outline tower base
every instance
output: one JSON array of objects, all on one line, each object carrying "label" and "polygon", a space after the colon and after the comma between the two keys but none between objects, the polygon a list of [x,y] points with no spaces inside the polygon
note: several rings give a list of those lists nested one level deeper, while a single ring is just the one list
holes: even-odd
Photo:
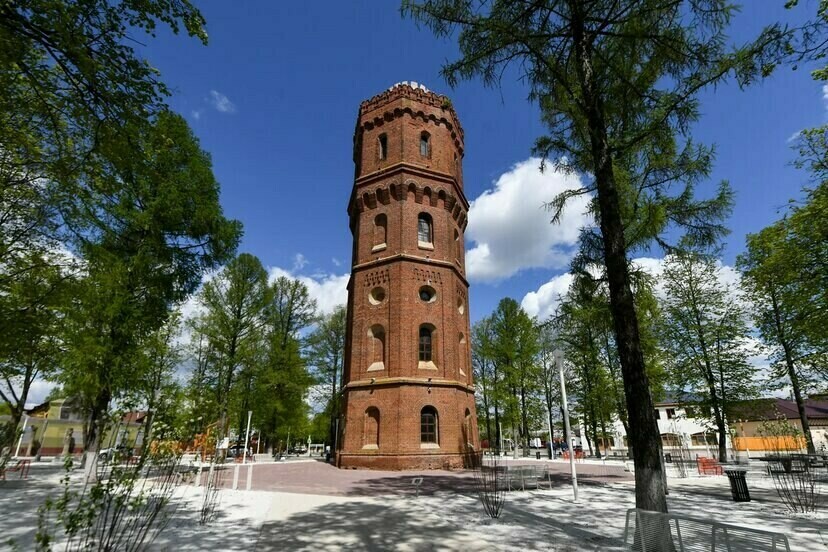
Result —
[{"label": "tower base", "polygon": [[342,469],[369,469],[394,471],[442,469],[446,470],[472,468],[474,463],[474,456],[455,453],[389,454],[351,454],[339,453],[337,457],[337,466]]}]

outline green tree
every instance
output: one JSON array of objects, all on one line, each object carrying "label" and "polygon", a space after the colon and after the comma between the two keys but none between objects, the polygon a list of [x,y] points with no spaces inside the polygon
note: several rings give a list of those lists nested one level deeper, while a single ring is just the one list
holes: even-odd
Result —
[{"label": "green tree", "polygon": [[144,436],[143,441],[143,454],[147,452],[155,432],[155,424],[159,419],[165,427],[175,419],[174,409],[178,406],[179,385],[176,380],[175,373],[183,358],[181,347],[177,342],[180,332],[180,312],[173,312],[164,325],[145,338],[139,345],[136,366],[136,379],[138,380],[133,399],[137,406],[145,408],[147,413],[143,425]]},{"label": "green tree", "polygon": [[757,233],[747,237],[747,251],[738,257],[737,266],[741,269],[744,287],[753,306],[753,317],[763,343],[771,350],[770,357],[774,367],[772,378],[778,381],[784,378],[789,382],[798,408],[800,420],[809,452],[814,453],[815,449],[808,419],[805,413],[804,392],[815,387],[814,375],[819,372],[820,359],[824,361],[825,350],[815,346],[813,338],[813,320],[819,316],[820,305],[811,292],[811,283],[802,278],[802,258],[808,254],[788,239],[789,223],[783,219]]},{"label": "green tree", "polygon": [[299,430],[308,425],[307,416],[309,409],[305,399],[313,380],[307,369],[302,333],[317,320],[317,305],[305,284],[298,280],[281,276],[272,281],[266,320],[266,353],[262,372],[256,383],[257,396],[269,396],[269,401],[260,401],[254,409],[264,432],[271,440],[286,439],[289,431],[295,438]]},{"label": "green tree", "polygon": [[722,283],[720,267],[714,257],[690,253],[667,256],[663,277],[666,296],[663,309],[664,318],[661,330],[662,344],[669,353],[670,378],[675,388],[680,392],[692,391],[706,411],[711,411],[718,435],[718,455],[721,462],[727,461],[726,437],[727,433],[727,413],[735,402],[749,398],[757,392],[753,381],[757,371],[746,361],[752,350],[749,344],[750,332],[747,323],[747,315],[736,296],[737,290],[730,285]]},{"label": "green tree", "polygon": [[218,408],[219,437],[225,436],[229,426],[230,395],[239,370],[261,344],[270,294],[267,283],[267,274],[258,258],[250,254],[242,253],[232,260],[213,278],[204,284],[199,296],[204,312],[196,323],[198,333],[203,335],[209,344],[212,362],[208,367],[213,371],[212,378],[215,382],[215,395]]},{"label": "green tree", "polygon": [[504,409],[501,417],[512,427],[512,435],[515,440],[515,455],[517,448],[517,438],[519,434],[527,451],[529,447],[530,417],[538,398],[539,384],[538,366],[536,360],[538,349],[538,331],[533,321],[514,299],[504,298],[499,303],[497,308],[491,317],[491,358],[500,375],[496,383],[496,392]]},{"label": "green tree", "polygon": [[[71,275],[60,267],[57,260],[35,251],[21,256],[20,261],[25,267],[18,278],[0,281],[0,398],[8,407],[10,412],[9,435],[17,431],[32,384],[37,380],[49,378],[54,374],[61,357],[61,327],[70,285]],[[1,448],[9,443],[0,443]]]},{"label": "green tree", "polygon": [[347,320],[347,312],[345,306],[339,305],[328,315],[321,317],[314,332],[308,337],[307,347],[308,351],[308,361],[313,368],[317,384],[325,386],[327,390],[326,409],[330,417],[327,438],[332,445],[336,440],[336,420],[339,415],[339,395],[344,363]]},{"label": "green tree", "polygon": [[[500,406],[498,392],[498,379],[497,364],[493,361],[491,348],[493,337],[491,317],[484,317],[473,325],[471,334],[471,346],[473,371],[475,386],[479,391],[476,395],[478,417],[482,414],[484,423],[482,424],[486,429],[486,438],[489,442],[489,447],[500,451]],[[492,427],[492,413],[494,413],[494,431]]]},{"label": "green tree", "polygon": [[219,202],[219,187],[213,175],[210,161],[182,117],[164,110],[151,123],[136,123],[140,128],[122,134],[104,133],[98,151],[91,155],[94,161],[75,185],[62,188],[58,204],[62,219],[67,221],[67,240],[83,257],[83,278],[74,297],[68,324],[70,348],[69,363],[62,375],[68,386],[88,398],[91,414],[86,448],[97,446],[103,418],[111,400],[130,389],[137,348],[143,339],[164,324],[173,306],[195,291],[204,272],[225,261],[235,249],[240,235],[240,223],[224,218]]},{"label": "green tree", "polygon": [[[653,409],[629,267],[629,251],[662,240],[670,227],[682,227],[689,242],[712,243],[724,230],[718,222],[729,206],[730,190],[724,185],[715,200],[694,201],[693,185],[709,173],[711,150],[693,143],[687,135],[692,122],[698,118],[697,93],[706,86],[719,84],[733,74],[743,85],[770,68],[763,63],[770,46],[778,47],[779,28],[766,29],[754,44],[730,50],[725,35],[734,8],[723,0],[688,1],[648,0],[638,2],[554,0],[529,4],[504,0],[486,0],[476,3],[459,0],[404,0],[403,9],[440,36],[449,36],[459,29],[460,59],[444,66],[443,74],[451,84],[481,76],[485,84],[495,85],[511,64],[518,66],[551,132],[537,141],[536,149],[542,156],[563,155],[557,166],[584,174],[589,183],[583,189],[564,193],[550,203],[557,221],[568,198],[581,193],[594,193],[591,205],[598,224],[593,242],[606,272],[616,342],[625,387],[631,443],[635,454],[636,506],[650,510],[667,511],[661,461],[661,443]],[[671,193],[676,184],[683,185],[679,193]]]},{"label": "green tree", "polygon": [[[55,231],[73,222],[61,217],[55,207],[53,194],[84,185],[82,174],[95,170],[100,162],[94,155],[108,139],[107,134],[121,135],[130,134],[134,144],[143,125],[164,109],[163,101],[169,91],[159,78],[158,72],[134,48],[137,36],[155,34],[158,25],[164,25],[177,32],[183,27],[188,34],[206,43],[203,16],[187,1],[148,0],[139,2],[120,0],[11,0],[0,3],[0,263],[7,263],[7,256],[29,250],[33,244],[55,248]],[[114,179],[108,184],[113,187],[130,186],[128,180]],[[0,279],[14,277],[4,266],[0,271]]]}]

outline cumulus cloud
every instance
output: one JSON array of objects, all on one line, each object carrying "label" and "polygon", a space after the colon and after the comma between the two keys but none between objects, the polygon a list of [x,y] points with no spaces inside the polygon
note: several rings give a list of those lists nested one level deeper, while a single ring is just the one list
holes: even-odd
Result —
[{"label": "cumulus cloud", "polygon": [[277,267],[272,267],[268,269],[270,282],[281,276],[297,279],[308,287],[309,295],[316,300],[319,312],[324,315],[332,312],[336,306],[347,304],[347,285],[350,275],[346,274],[339,275],[333,274],[326,274],[310,276],[297,275],[293,272]]},{"label": "cumulus cloud", "polygon": [[208,101],[216,110],[222,113],[233,113],[237,110],[235,104],[225,95],[215,90],[210,90],[209,94]]},{"label": "cumulus cloud", "polygon": [[[573,280],[572,274],[567,273],[556,275],[540,286],[537,290],[528,292],[521,301],[521,305],[527,313],[542,320],[547,318],[553,314],[562,300],[566,295]],[[654,292],[656,296],[663,299],[665,294],[662,278],[665,264],[665,258],[641,257],[632,260],[632,266],[648,274],[654,278],[655,284]],[[740,276],[738,270],[731,266],[719,263],[719,280],[723,286],[730,286],[734,300],[745,303],[746,299],[740,291]]]},{"label": "cumulus cloud", "polygon": [[526,294],[521,302],[521,306],[530,316],[537,317],[541,320],[545,320],[554,314],[563,297],[566,295],[573,280],[572,273],[564,273],[556,276],[539,287],[537,291],[533,291]]},{"label": "cumulus cloud", "polygon": [[582,188],[580,178],[574,174],[566,174],[547,168],[542,174],[539,169],[540,159],[531,158],[515,165],[495,181],[493,188],[485,191],[470,204],[469,223],[466,234],[470,244],[474,244],[466,254],[466,265],[469,278],[478,281],[500,281],[528,268],[561,268],[566,266],[573,255],[580,228],[589,223],[590,219],[585,213],[589,199],[586,195],[575,198],[568,205],[560,224],[550,225],[550,213],[544,209],[543,205],[565,190]]}]

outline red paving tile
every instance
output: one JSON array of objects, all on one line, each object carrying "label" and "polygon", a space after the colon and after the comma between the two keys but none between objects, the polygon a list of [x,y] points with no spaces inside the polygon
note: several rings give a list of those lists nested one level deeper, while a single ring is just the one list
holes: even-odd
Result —
[{"label": "red paving tile", "polygon": [[[377,470],[356,470],[340,469],[320,461],[288,461],[281,463],[271,463],[254,465],[252,484],[254,490],[275,491],[308,494],[347,496],[371,496],[414,493],[412,478],[423,477],[420,494],[431,494],[439,490],[449,490],[474,492],[474,473],[470,470],[381,471]],[[611,465],[577,464],[578,479],[587,483],[603,483],[633,480],[632,474],[625,472],[621,466]],[[569,465],[561,462],[545,463],[554,483],[565,484],[569,482]],[[235,465],[228,465],[221,472],[221,487],[232,487]],[[246,489],[247,466],[239,466],[238,488]],[[531,464],[528,462],[509,462],[509,465]]]}]

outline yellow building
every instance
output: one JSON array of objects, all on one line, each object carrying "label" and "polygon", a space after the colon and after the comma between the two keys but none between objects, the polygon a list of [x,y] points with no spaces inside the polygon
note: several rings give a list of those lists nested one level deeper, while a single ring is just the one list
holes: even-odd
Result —
[{"label": "yellow building", "polygon": [[[62,453],[67,440],[69,440],[69,453],[76,454],[82,452],[85,422],[85,416],[77,400],[70,398],[48,401],[26,411],[26,416],[21,424],[21,430],[25,424],[18,456],[30,456],[38,453],[44,456],[54,456]],[[109,427],[102,441],[102,449],[124,442],[140,445],[143,431],[144,412],[129,412],[122,417],[120,424]]]},{"label": "yellow building", "polygon": [[[742,402],[731,409],[729,422],[734,434],[733,443],[735,450],[746,452],[752,456],[759,456],[766,453],[787,451],[794,452],[805,452],[806,444],[797,406],[794,401],[777,398],[770,398]],[[819,396],[805,399],[805,410],[815,447],[819,451],[828,450],[828,401]]]}]

